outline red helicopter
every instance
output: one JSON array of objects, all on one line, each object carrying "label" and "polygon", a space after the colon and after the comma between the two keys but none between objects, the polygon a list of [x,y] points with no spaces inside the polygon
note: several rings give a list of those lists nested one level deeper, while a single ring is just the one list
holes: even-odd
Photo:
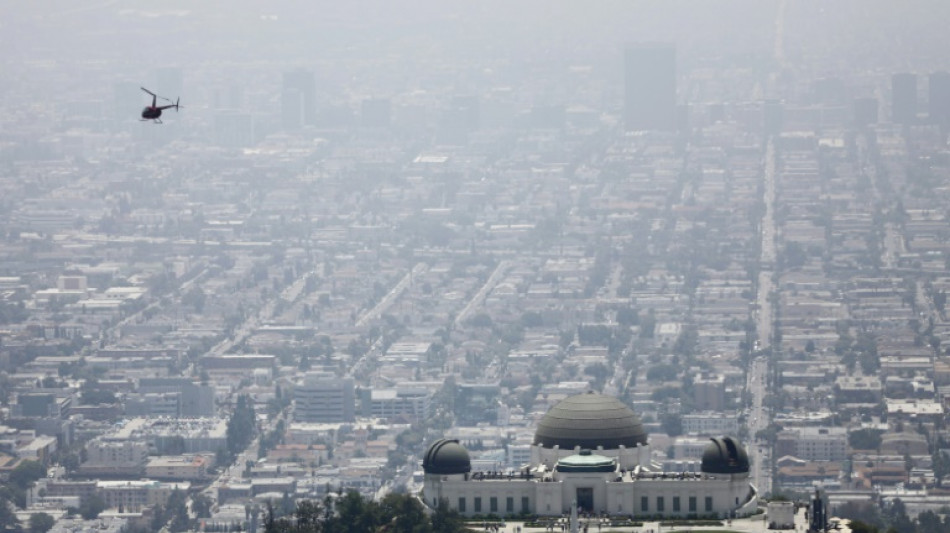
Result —
[{"label": "red helicopter", "polygon": [[164,109],[175,108],[176,112],[178,111],[180,98],[176,99],[175,103],[163,106],[157,106],[157,98],[170,102],[172,101],[163,97],[159,97],[155,94],[141,86],[141,90],[152,96],[152,104],[143,109],[141,115],[141,121],[153,120],[155,123],[162,124],[160,117]]}]

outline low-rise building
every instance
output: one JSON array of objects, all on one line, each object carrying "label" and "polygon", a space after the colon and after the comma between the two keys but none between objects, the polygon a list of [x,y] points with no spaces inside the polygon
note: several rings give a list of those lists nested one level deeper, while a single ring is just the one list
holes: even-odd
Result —
[{"label": "low-rise building", "polygon": [[187,482],[161,482],[153,480],[119,481],[105,481],[101,480],[96,482],[96,490],[109,508],[121,508],[128,511],[137,511],[149,506],[165,505],[172,493],[176,490],[187,492],[191,484]]},{"label": "low-rise building", "polygon": [[197,454],[196,456],[162,456],[150,458],[145,468],[146,476],[153,479],[199,481],[204,479],[208,476],[209,458]]},{"label": "low-rise building", "polygon": [[777,457],[791,456],[810,461],[840,461],[847,458],[847,432],[846,428],[828,427],[803,427],[780,431],[777,437],[775,453]]},{"label": "low-rise building", "polygon": [[690,435],[706,436],[733,435],[738,434],[739,428],[738,413],[701,412],[681,416],[683,433]]}]

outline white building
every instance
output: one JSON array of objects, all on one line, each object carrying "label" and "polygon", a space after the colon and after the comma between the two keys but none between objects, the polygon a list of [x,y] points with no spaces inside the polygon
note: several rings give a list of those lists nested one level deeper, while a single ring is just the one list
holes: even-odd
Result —
[{"label": "white building", "polygon": [[709,439],[693,436],[679,436],[674,439],[673,446],[673,459],[677,460],[692,459],[699,459],[702,455],[706,447],[709,443]]},{"label": "white building", "polygon": [[795,503],[790,501],[773,501],[768,503],[767,508],[767,520],[769,529],[794,529],[795,525],[794,521],[795,509]]},{"label": "white building", "polygon": [[168,483],[151,480],[121,481],[96,481],[96,491],[103,499],[109,508],[122,508],[127,511],[137,511],[148,506],[165,505],[174,490],[179,490],[186,493],[190,487],[189,482]]},{"label": "white building", "polygon": [[749,460],[743,447],[732,437],[710,439],[703,454],[701,473],[665,472],[652,462],[647,435],[637,415],[616,398],[590,393],[567,397],[550,409],[538,426],[532,446],[530,464],[518,471],[473,473],[468,451],[456,441],[441,439],[431,445],[423,458],[424,486],[422,497],[427,505],[434,507],[443,499],[451,508],[466,516],[485,514],[509,515],[523,513],[557,516],[570,512],[574,500],[583,511],[641,517],[748,516],[757,510],[757,490],[748,482]]},{"label": "white building", "polygon": [[194,456],[163,456],[153,457],[148,460],[145,471],[147,478],[197,481],[206,478],[209,461],[207,457],[198,455]]},{"label": "white building", "polygon": [[355,401],[354,382],[352,378],[339,378],[330,373],[314,372],[308,374],[294,385],[294,420],[300,422],[350,422],[355,420]]},{"label": "white building", "polygon": [[80,470],[84,475],[140,475],[147,461],[149,449],[148,443],[141,439],[118,439],[106,437],[97,437],[87,443],[85,447],[87,460],[81,465]]},{"label": "white building", "polygon": [[847,432],[846,428],[828,427],[805,427],[783,431],[780,435],[776,446],[778,454],[787,455],[793,455],[799,458],[811,461],[841,461],[847,459]]},{"label": "white building", "polygon": [[423,387],[398,387],[389,389],[374,389],[365,391],[363,398],[363,416],[371,417],[386,420],[392,420],[402,418],[412,421],[424,420],[428,417],[432,394],[429,390]]},{"label": "white building", "polygon": [[739,429],[738,417],[736,413],[702,412],[684,415],[682,417],[683,433],[691,435],[711,436],[716,435],[734,435],[738,433]]}]

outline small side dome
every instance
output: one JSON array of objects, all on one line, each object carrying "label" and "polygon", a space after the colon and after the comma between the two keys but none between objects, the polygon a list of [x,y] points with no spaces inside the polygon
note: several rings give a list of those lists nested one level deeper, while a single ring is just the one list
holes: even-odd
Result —
[{"label": "small side dome", "polygon": [[725,474],[735,474],[748,473],[750,469],[748,456],[745,450],[734,437],[722,437],[720,438],[711,438],[711,443],[705,448],[702,459],[701,469],[702,473]]},{"label": "small side dome", "polygon": [[429,447],[423,458],[423,469],[426,474],[440,474],[444,475],[455,474],[463,474],[471,472],[471,464],[469,455],[466,449],[460,445],[458,440],[439,439]]}]

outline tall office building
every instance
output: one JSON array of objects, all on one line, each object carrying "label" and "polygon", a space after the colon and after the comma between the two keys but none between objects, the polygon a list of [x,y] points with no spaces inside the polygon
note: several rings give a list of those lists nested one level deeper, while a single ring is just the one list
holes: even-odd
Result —
[{"label": "tall office building", "polygon": [[624,60],[625,87],[624,94],[624,122],[626,130],[658,130],[673,131],[676,125],[676,51],[672,44],[653,43],[630,45],[625,49]]},{"label": "tall office building", "polygon": [[942,71],[932,73],[929,77],[928,115],[931,122],[946,125],[950,124],[950,72]]},{"label": "tall office building", "polygon": [[348,422],[355,420],[355,400],[354,379],[349,377],[339,378],[330,373],[320,372],[310,372],[302,377],[294,386],[294,420],[298,422]]},{"label": "tall office building", "polygon": [[305,70],[296,70],[283,73],[283,78],[281,98],[281,124],[286,129],[295,129],[305,125],[315,124],[316,114],[316,89],[314,76],[312,72]]},{"label": "tall office building", "polygon": [[916,74],[910,73],[899,73],[892,76],[892,105],[891,114],[892,122],[904,124],[908,124],[916,121],[917,107],[917,81]]}]

